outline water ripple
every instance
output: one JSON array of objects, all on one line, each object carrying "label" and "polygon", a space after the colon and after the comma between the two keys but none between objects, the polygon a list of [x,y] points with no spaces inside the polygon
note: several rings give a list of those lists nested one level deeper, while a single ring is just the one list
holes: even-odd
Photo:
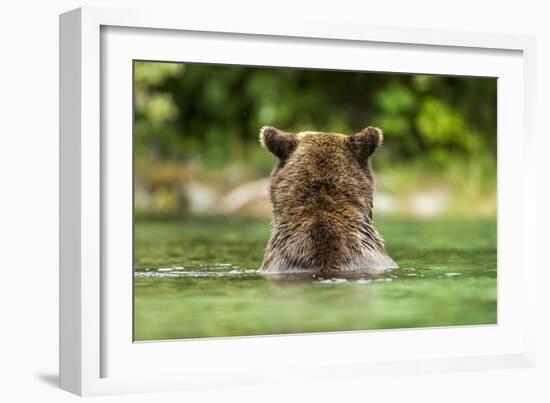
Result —
[{"label": "water ripple", "polygon": [[252,269],[245,269],[239,268],[230,264],[219,264],[215,265],[199,265],[200,270],[188,269],[182,267],[150,268],[135,270],[134,275],[136,277],[198,277],[226,277],[247,275],[256,274],[258,270]]}]

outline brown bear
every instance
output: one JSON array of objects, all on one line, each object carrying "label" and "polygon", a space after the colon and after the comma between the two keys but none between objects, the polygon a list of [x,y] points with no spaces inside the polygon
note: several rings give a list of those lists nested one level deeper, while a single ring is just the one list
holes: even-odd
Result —
[{"label": "brown bear", "polygon": [[273,208],[272,234],[267,246],[260,274],[283,274],[340,275],[379,273],[387,269],[398,268],[397,264],[386,254],[383,240],[373,225],[373,199],[374,181],[370,158],[376,149],[381,145],[383,139],[382,130],[370,126],[351,136],[333,133],[312,132],[288,133],[272,127],[263,127],[260,132],[260,143],[279,159],[271,175],[270,184],[270,197]]}]

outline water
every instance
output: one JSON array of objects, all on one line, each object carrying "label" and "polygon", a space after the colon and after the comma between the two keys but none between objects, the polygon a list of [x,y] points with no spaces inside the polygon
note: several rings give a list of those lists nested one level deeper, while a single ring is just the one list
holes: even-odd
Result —
[{"label": "water", "polygon": [[257,274],[270,229],[269,221],[226,219],[217,218],[176,221],[137,221],[135,232],[135,337],[136,341],[334,331],[486,324],[496,323],[497,300],[496,241],[496,220],[469,220],[419,221],[399,219],[380,219],[375,223],[386,240],[386,249],[401,267],[375,277],[362,276],[353,278],[320,277],[285,280],[269,280]]}]

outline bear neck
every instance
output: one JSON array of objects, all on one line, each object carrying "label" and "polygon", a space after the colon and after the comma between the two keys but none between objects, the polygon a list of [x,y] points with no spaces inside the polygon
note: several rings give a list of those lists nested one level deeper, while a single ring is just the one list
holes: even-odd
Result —
[{"label": "bear neck", "polygon": [[342,210],[326,209],[318,209],[314,211],[309,211],[305,208],[288,209],[283,213],[274,215],[272,236],[269,242],[262,268],[263,271],[290,272],[347,273],[375,269],[379,267],[391,265],[385,252],[383,240],[378,233],[373,225],[369,209],[352,208],[348,206]]}]

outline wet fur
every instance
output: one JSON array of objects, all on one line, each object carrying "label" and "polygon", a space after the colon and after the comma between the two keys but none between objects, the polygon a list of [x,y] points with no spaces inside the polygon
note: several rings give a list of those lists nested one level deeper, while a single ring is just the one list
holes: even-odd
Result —
[{"label": "wet fur", "polygon": [[385,252],[383,240],[374,227],[372,219],[374,181],[370,158],[382,141],[382,133],[378,128],[369,127],[353,136],[316,132],[288,133],[266,126],[260,133],[260,142],[280,160],[271,175],[270,195],[274,215],[271,239],[268,244],[260,272],[269,274],[294,273],[339,274],[354,273],[377,273],[397,266]]}]

